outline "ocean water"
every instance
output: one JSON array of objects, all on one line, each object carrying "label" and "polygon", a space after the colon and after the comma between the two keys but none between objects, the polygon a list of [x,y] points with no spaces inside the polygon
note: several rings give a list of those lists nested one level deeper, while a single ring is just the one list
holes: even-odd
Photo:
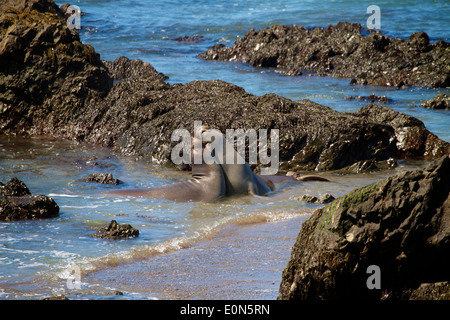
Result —
[{"label": "ocean water", "polygon": [[[273,224],[309,216],[316,205],[309,205],[294,199],[298,195],[332,193],[335,197],[345,194],[351,190],[404,170],[418,168],[426,163],[418,161],[401,161],[396,169],[356,175],[324,174],[333,181],[329,183],[312,182],[287,184],[269,197],[246,197],[231,199],[212,205],[200,203],[178,203],[162,200],[119,197],[108,195],[106,191],[121,188],[145,188],[188,179],[189,174],[151,165],[145,161],[112,154],[110,150],[42,137],[28,138],[0,136],[0,181],[5,182],[15,176],[24,181],[33,194],[46,194],[55,199],[61,209],[60,217],[41,221],[0,222],[0,299],[38,299],[60,293],[72,298],[106,299],[115,288],[115,282],[106,282],[101,289],[85,281],[86,275],[109,270],[127,263],[135,263],[151,257],[160,257],[192,247],[219,234],[227,227],[254,224]],[[241,63],[209,62],[195,57],[217,42],[231,45],[251,28],[259,29],[275,24],[301,25],[307,27],[322,27],[342,21],[358,22],[365,26],[368,16],[365,9],[374,3],[381,8],[381,29],[386,35],[407,39],[412,32],[426,31],[432,42],[442,39],[449,41],[450,3],[446,1],[364,1],[360,2],[348,1],[180,1],[72,1],[86,13],[81,19],[80,35],[83,42],[92,44],[103,60],[113,60],[121,55],[149,62],[159,71],[169,76],[169,83],[185,83],[195,80],[221,79],[243,87],[249,93],[260,95],[272,92],[294,100],[308,99],[340,111],[354,111],[367,103],[343,98],[350,96],[384,95],[393,100],[385,105],[421,119],[429,130],[445,141],[450,141],[450,113],[414,107],[438,93],[450,93],[448,89],[411,88],[404,90],[382,87],[349,85],[349,79],[307,76],[284,77],[277,70],[254,68]],[[138,238],[116,241],[95,239],[91,235],[110,220],[127,223],[140,230]],[[96,172],[109,172],[124,183],[118,186],[103,185],[83,182],[87,175]],[[127,286],[124,299],[155,299],[161,297],[148,289],[144,292]],[[67,281],[76,267],[82,272],[81,289],[73,289]],[[200,36],[203,41],[188,43],[173,40],[183,36]]]}]

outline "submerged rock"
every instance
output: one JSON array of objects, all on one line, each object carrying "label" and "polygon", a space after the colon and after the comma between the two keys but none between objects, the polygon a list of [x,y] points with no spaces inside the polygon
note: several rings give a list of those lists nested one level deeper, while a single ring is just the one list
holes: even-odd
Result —
[{"label": "submerged rock", "polygon": [[0,221],[7,221],[30,220],[48,218],[59,216],[59,207],[53,199],[43,195],[32,195],[26,185],[21,181],[16,178],[11,178],[6,184],[0,183]]},{"label": "submerged rock", "polygon": [[181,36],[174,39],[173,40],[178,42],[180,43],[189,44],[193,44],[207,40],[209,40],[209,38],[206,38],[200,35],[195,35],[193,36]]},{"label": "submerged rock", "polygon": [[111,220],[109,224],[103,228],[99,229],[97,233],[92,236],[97,238],[108,239],[120,239],[133,238],[139,236],[139,231],[128,224],[124,224],[120,225],[115,220]]},{"label": "submerged rock", "polygon": [[435,44],[430,43],[427,35],[423,32],[413,33],[407,41],[388,37],[377,31],[365,36],[361,34],[362,26],[356,23],[341,22],[334,26],[330,24],[326,29],[320,28],[307,29],[300,26],[291,26],[275,25],[259,30],[251,29],[231,47],[216,45],[198,56],[208,60],[237,61],[244,62],[256,67],[275,67],[284,70],[284,74],[291,75],[300,75],[304,72],[314,72],[318,75],[325,75],[341,78],[351,78],[351,84],[393,86],[401,88],[411,85],[429,87],[446,87],[450,85],[450,75],[448,64],[450,57],[450,45],[441,39]]},{"label": "submerged rock", "polygon": [[[286,268],[283,272],[279,299],[397,299],[422,298],[427,296],[428,288],[442,297],[449,297],[449,286],[440,284],[450,282],[450,263],[448,257],[450,250],[450,184],[447,179],[450,175],[450,158],[448,155],[433,162],[424,169],[409,171],[368,186],[355,190],[326,206],[315,211],[309,220],[303,223]],[[370,275],[369,266],[376,266],[380,273],[381,285],[378,289],[368,285]]]},{"label": "submerged rock", "polygon": [[18,197],[27,195],[31,195],[31,193],[26,185],[20,180],[15,177],[11,179],[5,184],[4,185],[1,181],[0,184],[0,196],[14,196]]},{"label": "submerged rock", "polygon": [[384,106],[374,105],[368,105],[363,107],[354,114],[372,122],[388,125],[394,129],[396,142],[397,156],[401,158],[417,157],[423,156],[424,158],[431,159],[445,155],[450,153],[450,145],[448,142],[441,140],[435,135],[428,131],[422,121],[409,115],[397,112]]},{"label": "submerged rock", "polygon": [[105,174],[107,173],[93,173],[88,176],[85,181],[88,182],[92,182],[104,184],[108,184],[117,185],[121,183],[122,182],[118,179],[114,179],[112,174],[111,173]]},{"label": "submerged rock", "polygon": [[365,101],[369,101],[372,103],[377,102],[385,104],[386,103],[390,102],[391,100],[385,96],[377,96],[374,94],[372,94],[368,96],[350,96],[345,98],[345,100],[352,100]]},{"label": "submerged rock", "polygon": [[304,201],[308,203],[315,204],[324,204],[329,203],[335,200],[335,199],[332,195],[327,193],[328,194],[324,194],[319,197],[307,195],[301,195],[303,196],[296,198],[299,200]]}]

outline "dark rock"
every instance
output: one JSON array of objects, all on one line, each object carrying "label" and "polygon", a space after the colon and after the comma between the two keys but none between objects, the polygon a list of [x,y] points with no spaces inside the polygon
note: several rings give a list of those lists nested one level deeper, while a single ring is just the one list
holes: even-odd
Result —
[{"label": "dark rock", "polygon": [[354,114],[360,116],[367,120],[377,123],[389,125],[394,129],[396,138],[397,156],[402,158],[411,157],[423,157],[427,159],[433,159],[435,156],[440,157],[450,152],[450,143],[441,140],[435,135],[428,131],[424,126],[423,122],[409,115],[397,112],[384,106],[374,105],[368,105],[363,107]]},{"label": "dark rock", "polygon": [[[423,169],[406,172],[379,182],[356,190],[315,211],[309,220],[303,223],[286,268],[283,272],[279,299],[404,299],[427,296],[429,290],[448,297],[448,287],[450,264],[448,257],[450,250],[450,185],[447,180],[450,175],[450,157],[446,155]],[[380,267],[381,289],[369,289],[367,285],[368,269],[372,264]],[[430,293],[432,299],[436,293]],[[443,286],[440,282],[448,283]]]},{"label": "dark rock", "polygon": [[362,25],[344,22],[324,29],[316,28],[309,30],[300,26],[290,26],[274,25],[258,31],[252,29],[243,37],[238,39],[232,47],[217,45],[198,56],[203,59],[229,61],[240,61],[256,67],[275,67],[284,70],[283,74],[290,75],[296,75],[302,72],[315,72],[319,75],[325,75],[342,78],[351,78],[351,84],[393,86],[400,88],[405,88],[411,85],[429,87],[448,87],[450,83],[450,74],[448,70],[448,62],[450,58],[450,45],[442,40],[435,44],[430,44],[426,33],[420,32],[412,34],[408,41],[387,37],[378,32],[373,32],[366,36],[361,35]]},{"label": "dark rock", "polygon": [[37,11],[41,13],[45,13],[47,12],[55,14],[62,16],[60,10],[56,4],[51,0],[2,0],[0,3],[0,11],[5,11],[10,8],[16,9],[20,11],[28,11],[28,12],[33,10]]},{"label": "dark rock", "polygon": [[[71,5],[72,4],[66,3],[60,6],[61,13],[63,14],[65,20],[67,21],[67,19],[74,13],[72,12],[68,12],[68,10]],[[81,11],[80,14],[80,16],[84,16],[85,14],[85,12]]]},{"label": "dark rock", "polygon": [[108,239],[114,239],[112,240],[118,239],[133,238],[139,236],[139,231],[128,224],[124,224],[120,225],[113,219],[108,225],[97,231],[99,233],[92,235],[97,238]]},{"label": "dark rock", "polygon": [[428,51],[426,50],[429,49],[430,42],[429,44],[429,39],[428,35],[424,32],[417,32],[412,34],[411,35],[407,41],[407,45],[412,49],[419,51]]},{"label": "dark rock", "polygon": [[380,103],[387,103],[391,101],[390,99],[385,96],[377,96],[374,94],[372,94],[366,97],[364,96],[356,96],[358,97],[352,96],[346,97],[345,100],[353,100],[355,99],[359,101],[369,101],[372,103],[376,102],[376,101]]},{"label": "dark rock", "polygon": [[53,199],[43,195],[31,195],[31,194],[27,186],[21,181],[15,178],[9,180],[6,184],[0,183],[0,221],[7,221],[30,220],[48,218],[59,216],[59,208]]},{"label": "dark rock", "polygon": [[324,203],[323,204],[329,203],[335,200],[335,199],[332,195],[327,193],[328,194],[321,195],[319,198],[320,203]]},{"label": "dark rock", "polygon": [[59,295],[54,295],[50,297],[45,298],[42,300],[69,300],[66,296],[62,294],[57,294]]},{"label": "dark rock", "polygon": [[[152,159],[154,163],[170,163],[170,151],[174,144],[170,139],[171,132],[179,128],[186,128],[192,132],[194,119],[225,132],[227,128],[259,129],[269,129],[276,128],[280,130],[280,150],[281,170],[326,170],[342,168],[363,160],[373,159],[379,161],[397,157],[396,135],[394,128],[388,125],[365,118],[363,114],[356,115],[341,113],[307,100],[295,102],[270,93],[259,97],[248,94],[241,88],[219,80],[209,81],[196,81],[182,85],[169,85],[154,75],[141,78],[126,78],[121,82],[116,84],[106,98],[100,102],[96,108],[85,113],[87,120],[85,127],[91,130],[85,137],[86,141],[112,147],[121,153],[137,155],[145,158]],[[441,142],[435,141],[430,147]],[[436,155],[426,155],[431,158]]]},{"label": "dark rock", "polygon": [[104,184],[108,184],[117,185],[121,183],[121,181],[117,179],[114,179],[112,174],[111,173],[105,174],[107,173],[93,173],[88,176],[85,181],[88,182],[94,182]]},{"label": "dark rock", "polygon": [[421,106],[425,108],[431,109],[446,110],[450,110],[450,96],[446,94],[438,94],[430,100],[425,101]]},{"label": "dark rock", "polygon": [[331,195],[327,193],[328,194],[321,195],[318,199],[316,196],[304,195],[298,198],[298,200],[304,201],[308,203],[315,204],[324,204],[329,203],[335,200],[335,198]]},{"label": "dark rock", "polygon": [[371,159],[367,160],[363,160],[356,162],[350,166],[337,170],[340,172],[353,173],[370,172],[378,170],[383,170],[397,167],[398,165],[397,160],[393,158],[388,158],[390,159],[380,161],[376,161]]},{"label": "dark rock", "polygon": [[27,195],[31,195],[31,193],[26,185],[20,180],[15,177],[11,179],[5,184],[4,185],[1,181],[0,184],[0,196],[14,196],[18,197]]},{"label": "dark rock", "polygon": [[0,31],[2,35],[0,43],[0,131],[5,132],[44,134],[52,134],[71,139],[81,137],[85,129],[75,120],[82,116],[88,102],[105,96],[112,86],[112,80],[99,56],[91,46],[82,44],[76,31],[69,30],[59,8],[50,0],[23,1],[18,0],[1,3],[0,20]]}]

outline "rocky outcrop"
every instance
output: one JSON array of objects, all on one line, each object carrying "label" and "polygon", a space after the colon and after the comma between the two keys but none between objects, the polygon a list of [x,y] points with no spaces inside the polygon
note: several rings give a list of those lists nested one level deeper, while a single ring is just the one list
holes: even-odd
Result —
[{"label": "rocky outcrop", "polygon": [[390,99],[385,96],[377,96],[374,94],[372,94],[368,96],[350,96],[345,98],[345,100],[352,100],[365,101],[369,101],[372,103],[377,102],[385,104],[391,101]]},{"label": "rocky outcrop", "polygon": [[124,224],[120,225],[115,220],[111,220],[105,227],[99,229],[97,233],[93,235],[95,238],[110,239],[115,240],[120,239],[133,238],[139,236],[139,231],[128,224]]},{"label": "rocky outcrop", "polygon": [[[420,299],[426,296],[442,298],[449,297],[450,265],[448,254],[450,250],[450,184],[448,180],[450,176],[450,156],[445,156],[421,170],[409,171],[354,191],[315,211],[309,220],[303,223],[286,268],[283,272],[279,299]],[[374,271],[378,267],[380,288],[373,288],[371,276]]]},{"label": "rocky outcrop", "polygon": [[117,185],[121,183],[122,182],[118,179],[113,178],[113,175],[110,173],[95,173],[88,175],[88,177],[84,180],[87,182],[93,182],[103,184],[108,184]]},{"label": "rocky outcrop", "polygon": [[430,109],[445,110],[450,110],[450,96],[446,94],[437,94],[436,96],[429,100],[428,100],[421,104],[422,107]]},{"label": "rocky outcrop", "polygon": [[16,178],[11,178],[6,184],[0,183],[0,221],[7,221],[30,220],[48,218],[59,216],[59,207],[53,199],[43,195],[32,195],[26,185],[21,181]]},{"label": "rocky outcrop", "polygon": [[58,7],[50,0],[17,0],[13,1],[1,1],[0,9],[0,131],[6,132],[40,134],[44,134],[73,139],[75,133],[83,128],[78,126],[78,120],[83,114],[87,104],[106,95],[112,86],[112,81],[106,68],[92,46],[82,44],[76,30],[69,30]]},{"label": "rocky outcrop", "polygon": [[324,204],[329,203],[335,200],[335,198],[330,194],[326,193],[318,197],[309,195],[303,195],[299,197],[295,198],[298,200],[313,204]]},{"label": "rocky outcrop", "polygon": [[[221,81],[195,81],[185,84],[168,84],[166,76],[158,72],[148,63],[121,57],[112,62],[102,61],[92,47],[81,43],[76,32],[68,30],[62,17],[50,0],[15,0],[26,5],[9,8],[1,7],[0,20],[0,61],[9,63],[0,63],[0,134],[42,134],[110,147],[120,154],[137,156],[158,164],[170,164],[171,149],[177,144],[169,139],[175,129],[185,128],[192,132],[195,120],[224,132],[228,129],[280,130],[280,171],[334,170],[369,161],[386,161],[392,158],[408,156],[430,159],[438,157],[447,151],[448,143],[432,137],[420,121],[409,126],[407,140],[402,130],[378,120],[370,110],[396,118],[403,117],[400,113],[373,105],[356,114],[341,113],[308,100],[294,101],[272,94],[257,96],[247,93],[243,88]],[[47,4],[48,10],[30,10],[30,3],[38,3],[40,8]],[[414,141],[417,145],[409,146],[407,152],[403,148],[403,141]],[[415,138],[415,132],[421,135]]]},{"label": "rocky outcrop", "polygon": [[314,72],[318,75],[324,75],[341,78],[351,78],[351,84],[393,86],[400,88],[411,85],[429,87],[446,87],[450,85],[450,70],[448,62],[450,58],[450,45],[442,40],[434,44],[430,43],[427,33],[421,32],[413,33],[407,41],[388,37],[378,32],[373,32],[366,36],[362,34],[363,28],[358,24],[346,23],[341,22],[334,26],[330,25],[326,29],[320,28],[307,29],[300,26],[288,26],[276,25],[260,30],[251,29],[244,37],[238,39],[232,47],[227,47],[219,44],[199,55],[202,59],[229,61],[241,61],[256,67],[273,67],[283,69],[287,75],[300,75],[304,72]]}]

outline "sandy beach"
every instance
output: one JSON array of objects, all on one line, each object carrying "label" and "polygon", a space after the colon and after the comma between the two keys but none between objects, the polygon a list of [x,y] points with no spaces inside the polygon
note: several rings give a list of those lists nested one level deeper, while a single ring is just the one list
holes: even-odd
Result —
[{"label": "sandy beach", "polygon": [[211,237],[191,247],[167,254],[154,256],[145,260],[122,264],[116,267],[105,269],[89,274],[82,281],[100,287],[112,287],[124,293],[123,298],[127,299],[127,292],[139,293],[144,297],[160,299],[177,299],[240,300],[245,299],[254,300],[273,300],[277,298],[282,271],[285,267],[302,222],[309,218],[309,214],[284,221],[235,226],[228,227]]}]

